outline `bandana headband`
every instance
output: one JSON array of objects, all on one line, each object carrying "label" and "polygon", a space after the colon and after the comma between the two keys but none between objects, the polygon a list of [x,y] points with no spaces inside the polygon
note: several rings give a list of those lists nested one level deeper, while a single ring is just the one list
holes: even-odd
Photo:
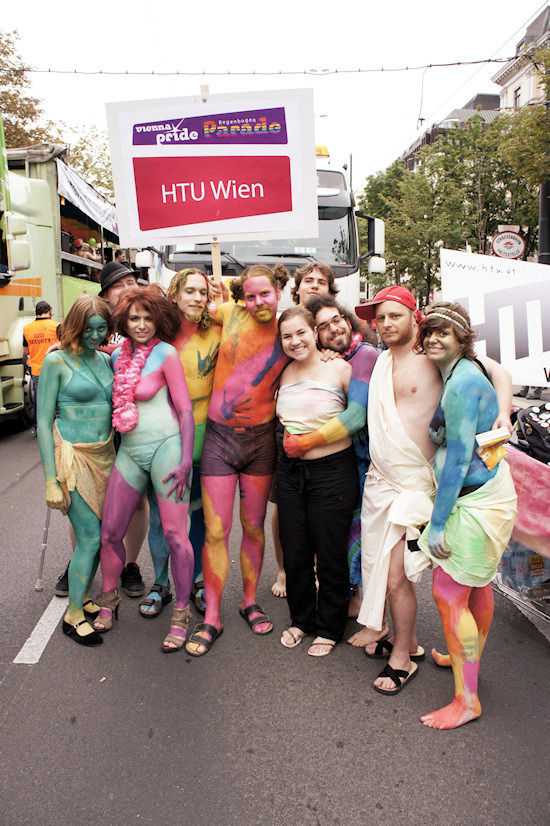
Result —
[{"label": "bandana headband", "polygon": [[451,314],[459,318],[463,321],[465,320],[457,313],[449,309],[440,308],[444,311],[431,311],[426,315],[425,319],[426,321],[433,316],[441,318],[446,320],[462,329],[465,333],[469,332],[467,328],[461,322],[450,317],[450,313]]}]

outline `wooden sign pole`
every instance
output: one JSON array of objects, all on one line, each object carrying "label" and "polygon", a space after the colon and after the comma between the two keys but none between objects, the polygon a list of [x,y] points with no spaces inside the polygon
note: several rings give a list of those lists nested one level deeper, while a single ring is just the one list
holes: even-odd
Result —
[{"label": "wooden sign pole", "polygon": [[[221,284],[222,274],[220,246],[219,242],[214,239],[211,243],[212,273],[215,284]],[[206,104],[209,91],[209,85],[201,85],[200,90],[202,97],[202,102]],[[220,297],[215,302],[218,307],[223,301],[220,293]]]}]

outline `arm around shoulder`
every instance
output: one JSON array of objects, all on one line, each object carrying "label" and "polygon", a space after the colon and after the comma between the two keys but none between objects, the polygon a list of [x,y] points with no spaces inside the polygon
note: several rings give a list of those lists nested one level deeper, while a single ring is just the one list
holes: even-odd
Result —
[{"label": "arm around shoulder", "polygon": [[499,410],[497,418],[493,424],[493,429],[504,426],[511,432],[513,428],[510,419],[510,415],[512,404],[512,388],[511,373],[490,357],[485,356],[478,358],[487,371],[493,384],[497,397]]}]

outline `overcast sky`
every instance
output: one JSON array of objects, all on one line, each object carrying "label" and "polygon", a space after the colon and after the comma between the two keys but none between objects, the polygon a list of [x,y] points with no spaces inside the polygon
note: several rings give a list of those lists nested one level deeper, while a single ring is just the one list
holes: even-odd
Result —
[{"label": "overcast sky", "polygon": [[[316,143],[328,145],[334,163],[344,163],[353,155],[353,188],[360,189],[366,176],[385,168],[415,140],[419,115],[425,119],[424,129],[481,92],[499,93],[490,79],[499,68],[497,64],[395,72],[390,69],[513,56],[527,25],[547,4],[538,2],[464,0],[458,3],[435,0],[376,2],[369,0],[340,0],[334,3],[305,0],[281,0],[267,5],[247,0],[208,0],[202,3],[96,0],[90,4],[57,5],[55,15],[45,0],[3,1],[0,22],[3,31],[19,30],[19,52],[26,63],[38,69],[119,72],[297,72],[291,75],[258,76],[214,75],[195,77],[111,76],[32,73],[32,93],[43,100],[46,116],[55,121],[106,128],[105,102],[194,95],[207,83],[212,94],[268,89],[310,88],[314,90]],[[344,70],[383,68],[385,73],[346,74]],[[337,75],[322,72],[327,70],[341,70]],[[316,75],[302,73],[315,68]]]}]

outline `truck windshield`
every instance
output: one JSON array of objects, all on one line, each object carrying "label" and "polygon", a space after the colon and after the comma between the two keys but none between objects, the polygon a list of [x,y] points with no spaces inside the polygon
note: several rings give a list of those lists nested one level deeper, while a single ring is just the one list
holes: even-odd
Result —
[{"label": "truck windshield", "polygon": [[[353,210],[347,207],[331,206],[320,206],[318,210],[319,214],[319,238],[309,238],[274,240],[253,240],[238,242],[220,242],[221,252],[246,266],[263,257],[303,258],[307,260],[323,260],[333,267],[345,265],[352,266],[356,264],[357,252],[355,247],[354,220]],[[208,244],[179,244],[169,250],[169,265],[179,268],[185,259],[192,261],[193,255],[203,255],[210,249]]]}]

